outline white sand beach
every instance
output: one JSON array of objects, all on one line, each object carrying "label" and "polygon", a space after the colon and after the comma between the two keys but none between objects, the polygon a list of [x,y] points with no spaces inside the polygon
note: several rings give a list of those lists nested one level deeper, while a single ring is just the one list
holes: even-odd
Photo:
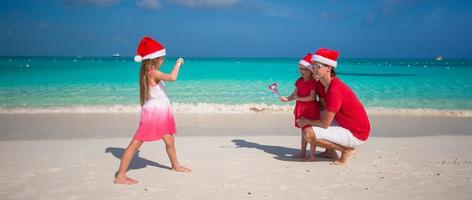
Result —
[{"label": "white sand beach", "polygon": [[405,117],[371,116],[372,130],[370,140],[358,149],[358,153],[348,167],[333,166],[329,160],[318,158],[316,162],[302,162],[288,157],[299,150],[300,130],[293,128],[292,114],[186,114],[178,113],[177,118],[178,133],[175,138],[180,163],[193,169],[189,174],[176,173],[169,170],[170,164],[164,149],[163,142],[145,143],[132,162],[128,175],[139,180],[140,184],[129,186],[113,184],[113,174],[117,170],[122,152],[130,140],[138,123],[138,114],[0,114],[0,199],[381,199],[472,199],[472,132],[471,117]]}]

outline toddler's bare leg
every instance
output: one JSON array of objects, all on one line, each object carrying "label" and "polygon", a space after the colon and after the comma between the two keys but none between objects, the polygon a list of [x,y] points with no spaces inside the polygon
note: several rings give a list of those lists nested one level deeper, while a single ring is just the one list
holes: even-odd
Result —
[{"label": "toddler's bare leg", "polygon": [[115,173],[115,176],[114,183],[119,184],[125,184],[130,185],[138,183],[138,181],[130,178],[126,176],[126,173],[133,157],[135,153],[141,146],[143,142],[135,139],[133,137],[133,139],[128,146],[124,152],[122,156],[119,168],[119,171]]},{"label": "toddler's bare leg", "polygon": [[315,160],[315,155],[316,145],[312,144],[310,144],[310,151],[309,156],[306,160],[305,158],[305,161],[310,162],[316,161]]},{"label": "toddler's bare leg", "polygon": [[171,162],[172,168],[173,171],[180,172],[191,172],[191,170],[185,167],[181,166],[178,162],[176,153],[175,144],[174,145],[175,140],[173,136],[169,134],[165,134],[163,138],[166,147],[166,151]]},{"label": "toddler's bare leg", "polygon": [[[304,138],[303,135],[303,131],[301,133],[301,147],[300,152],[292,156],[292,158],[305,158],[306,150],[307,146],[307,142]],[[302,130],[304,129],[300,129]]]}]

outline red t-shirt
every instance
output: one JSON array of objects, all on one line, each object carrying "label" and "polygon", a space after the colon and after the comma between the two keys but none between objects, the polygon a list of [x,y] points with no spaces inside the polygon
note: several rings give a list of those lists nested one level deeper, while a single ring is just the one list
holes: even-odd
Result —
[{"label": "red t-shirt", "polygon": [[336,114],[334,118],[338,124],[342,127],[347,129],[357,138],[362,141],[366,141],[369,136],[370,130],[370,125],[368,117],[366,112],[363,106],[352,90],[346,85],[338,78],[334,77],[331,81],[328,89],[326,94],[326,98],[327,110]]},{"label": "red t-shirt", "polygon": [[320,97],[318,98],[322,98],[325,99],[326,97],[325,89],[323,84],[318,80],[316,81],[315,82],[315,89],[316,87],[317,95]]}]

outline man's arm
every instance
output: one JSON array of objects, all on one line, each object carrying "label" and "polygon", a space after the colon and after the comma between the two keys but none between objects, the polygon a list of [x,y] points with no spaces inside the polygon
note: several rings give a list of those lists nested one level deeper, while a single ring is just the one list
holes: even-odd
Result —
[{"label": "man's arm", "polygon": [[315,126],[323,128],[328,128],[331,124],[334,118],[335,114],[334,112],[326,111],[326,112],[322,119],[320,120],[310,120],[303,117],[298,120],[297,121],[299,127],[304,127],[302,126],[308,125]]},{"label": "man's arm", "polygon": [[326,103],[324,99],[320,97],[319,100],[320,106],[320,110],[326,110]]}]

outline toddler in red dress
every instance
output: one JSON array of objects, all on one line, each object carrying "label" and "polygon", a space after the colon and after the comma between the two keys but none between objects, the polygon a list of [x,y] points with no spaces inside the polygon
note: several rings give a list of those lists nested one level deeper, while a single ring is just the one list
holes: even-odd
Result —
[{"label": "toddler in red dress", "polygon": [[[300,128],[302,132],[304,127],[299,127],[296,122],[296,120],[302,117],[313,120],[320,119],[320,107],[316,99],[317,92],[316,81],[313,77],[312,66],[312,54],[308,53],[304,58],[300,60],[299,65],[299,70],[301,77],[297,80],[295,84],[295,88],[291,95],[287,97],[283,96],[280,97],[280,101],[285,102],[296,100],[296,103],[294,111],[295,119],[295,127]],[[298,154],[291,156],[294,158],[305,158],[307,143],[302,134],[301,141],[301,150]],[[315,161],[315,152],[316,146],[311,145],[309,158],[305,159],[305,161]]]}]

